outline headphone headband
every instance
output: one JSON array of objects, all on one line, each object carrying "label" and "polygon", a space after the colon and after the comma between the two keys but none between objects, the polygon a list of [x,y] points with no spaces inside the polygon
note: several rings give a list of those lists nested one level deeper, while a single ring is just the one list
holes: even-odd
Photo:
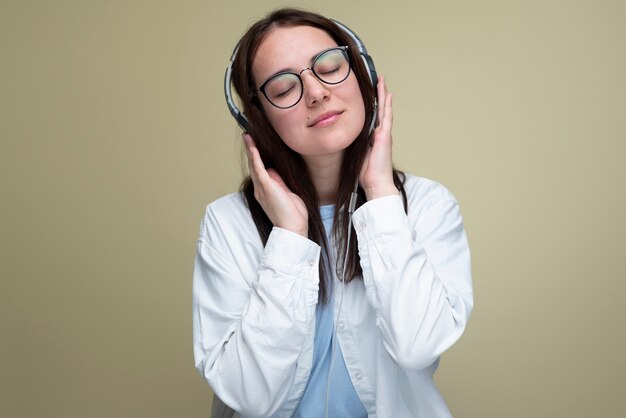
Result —
[{"label": "headphone headband", "polygon": [[[232,89],[232,74],[234,61],[238,51],[240,42],[238,42],[234,49],[225,72],[224,83],[224,91],[227,105],[231,114],[244,131],[248,131],[250,126],[247,118],[243,112],[237,106],[233,98]],[[343,24],[333,19],[331,19],[342,31],[350,37],[356,46],[367,70],[372,85],[376,88],[377,82],[377,75],[373,61],[368,53],[364,44],[356,33]],[[370,129],[370,133],[373,128],[376,118],[376,104],[374,107],[374,115]]]}]

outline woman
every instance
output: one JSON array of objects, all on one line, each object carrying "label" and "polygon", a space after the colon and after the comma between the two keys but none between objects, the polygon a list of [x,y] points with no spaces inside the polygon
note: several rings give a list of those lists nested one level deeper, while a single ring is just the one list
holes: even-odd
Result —
[{"label": "woman", "polygon": [[[212,416],[349,417],[450,417],[450,413],[432,380],[440,355],[462,335],[473,305],[469,251],[458,205],[453,196],[439,183],[394,171],[391,159],[392,99],[381,76],[375,89],[353,39],[334,22],[316,14],[282,8],[253,25],[239,43],[232,67],[232,82],[242,102],[246,129],[244,137],[250,172],[239,193],[230,194],[209,205],[200,227],[193,286],[194,351],[196,366],[215,393]],[[350,201],[358,178],[357,200]]]}]

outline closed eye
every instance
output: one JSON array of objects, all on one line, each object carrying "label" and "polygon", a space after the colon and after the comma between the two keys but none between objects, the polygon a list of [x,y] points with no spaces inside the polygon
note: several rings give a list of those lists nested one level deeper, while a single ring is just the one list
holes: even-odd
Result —
[{"label": "closed eye", "polygon": [[340,70],[340,67],[338,65],[337,67],[324,71],[318,73],[321,75],[328,75],[336,73]]},{"label": "closed eye", "polygon": [[292,86],[285,90],[276,94],[274,94],[274,97],[278,98],[283,97],[287,95],[293,90],[295,86],[293,84]]}]

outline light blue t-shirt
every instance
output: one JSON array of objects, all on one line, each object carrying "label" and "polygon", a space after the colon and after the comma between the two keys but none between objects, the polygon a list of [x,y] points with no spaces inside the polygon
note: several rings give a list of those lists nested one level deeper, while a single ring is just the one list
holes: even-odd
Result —
[{"label": "light blue t-shirt", "polygon": [[[299,418],[315,418],[324,416],[326,390],[333,345],[337,344],[335,351],[335,356],[329,389],[328,410],[328,417],[355,418],[367,418],[367,413],[358,396],[350,379],[340,347],[334,336],[333,307],[333,298],[329,297],[331,301],[327,304],[318,303],[316,310],[316,324],[313,353],[313,361],[312,368],[308,383],[300,403],[292,417]],[[320,206],[320,212],[329,242],[331,235],[335,205]],[[328,283],[329,294],[332,295],[332,277],[327,277],[323,279]],[[331,261],[330,266],[335,264]]]}]

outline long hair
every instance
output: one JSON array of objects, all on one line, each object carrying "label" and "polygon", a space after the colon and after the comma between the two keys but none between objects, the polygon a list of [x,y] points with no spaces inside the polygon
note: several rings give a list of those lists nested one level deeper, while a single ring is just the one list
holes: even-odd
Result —
[{"label": "long hair", "polygon": [[[371,84],[367,70],[360,57],[356,46],[350,37],[331,20],[315,13],[289,8],[284,8],[275,11],[253,25],[240,40],[238,51],[233,64],[232,82],[249,122],[249,133],[253,137],[266,168],[274,168],[284,181],[289,189],[303,200],[308,212],[308,238],[319,244],[329,260],[331,254],[319,210],[319,198],[303,158],[284,143],[269,122],[256,95],[252,67],[256,52],[267,34],[275,27],[311,26],[323,30],[339,45],[347,45],[351,69],[355,74],[365,106],[365,124],[359,135],[345,151],[341,171],[341,180],[337,191],[333,230],[337,251],[336,272],[342,272],[349,222],[348,206],[354,185],[370,144],[370,136],[368,130],[374,116],[376,90]],[[249,175],[240,186],[263,243],[266,243],[273,225],[254,196],[254,185]],[[357,248],[356,234],[352,233],[345,277],[337,276],[347,282],[362,275]],[[328,300],[330,282],[326,283],[326,263],[320,262],[319,299],[325,304]],[[402,173],[394,170],[394,183],[402,193],[406,211],[406,195],[404,190]],[[356,208],[360,207],[366,200],[364,192],[359,186]]]}]

